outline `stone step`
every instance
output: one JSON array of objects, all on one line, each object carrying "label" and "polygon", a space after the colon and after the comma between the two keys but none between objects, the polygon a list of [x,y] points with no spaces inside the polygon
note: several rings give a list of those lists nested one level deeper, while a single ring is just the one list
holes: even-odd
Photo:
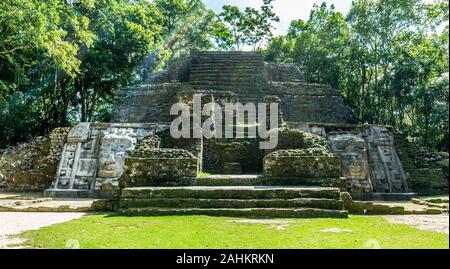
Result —
[{"label": "stone step", "polygon": [[249,67],[258,68],[262,70],[263,70],[264,63],[260,60],[246,59],[241,60],[221,59],[198,60],[197,58],[196,60],[192,59],[190,67],[203,67],[212,66],[210,67],[219,66],[241,67]]},{"label": "stone step", "polygon": [[207,55],[201,56],[203,55],[199,55],[191,57],[192,60],[198,60],[198,59],[206,61],[217,60],[233,60],[237,61],[242,60],[255,60],[262,61],[265,59],[261,56],[257,55]]},{"label": "stone step", "polygon": [[226,76],[226,77],[231,76],[241,75],[242,76],[254,76],[260,74],[264,74],[262,69],[258,68],[254,66],[223,66],[214,65],[210,66],[192,67],[191,66],[190,73],[191,75],[200,74],[209,74],[213,75],[220,74]]},{"label": "stone step", "polygon": [[[238,93],[247,91],[258,92],[262,92],[264,91],[264,87],[252,87],[236,85],[237,86],[232,86],[212,85],[189,85],[195,90],[197,90],[201,91],[206,90],[210,90],[218,92],[222,91],[227,92],[233,92]],[[247,103],[245,102],[240,102],[243,103]],[[249,102],[253,102],[255,101],[251,101]]]},{"label": "stone step", "polygon": [[255,80],[253,82],[237,81],[234,82],[230,81],[226,81],[216,80],[214,81],[193,81],[189,82],[189,85],[194,86],[209,86],[228,87],[242,87],[253,88],[257,86],[263,84]]},{"label": "stone step", "polygon": [[209,60],[192,59],[191,62],[191,67],[194,66],[244,66],[251,67],[251,66],[260,68],[264,67],[264,62],[259,60],[247,59],[238,59],[234,60],[228,59],[207,59]]},{"label": "stone step", "polygon": [[193,87],[216,87],[221,89],[230,88],[246,88],[250,89],[257,88],[259,84],[255,83],[243,83],[245,82],[240,83],[236,83],[216,82],[204,82],[200,83],[193,81],[195,82],[190,82],[189,85]]},{"label": "stone step", "polygon": [[190,71],[190,75],[221,75],[226,78],[230,77],[243,76],[252,77],[265,75],[262,70],[252,67],[239,67],[237,68],[225,66],[210,66],[212,67],[192,68]]},{"label": "stone step", "polygon": [[193,54],[191,58],[196,59],[200,58],[213,59],[243,59],[252,58],[259,59],[263,59],[262,55],[254,54],[203,54],[205,55],[199,54]]},{"label": "stone step", "polygon": [[262,55],[260,52],[256,51],[241,51],[237,50],[233,51],[225,51],[227,52],[221,51],[204,51],[196,50],[191,52],[191,55],[259,55],[263,56]]},{"label": "stone step", "polygon": [[225,59],[236,60],[240,60],[253,59],[263,61],[264,58],[260,55],[254,54],[216,54],[200,55],[196,54],[198,55],[192,55],[191,59],[194,60],[200,59],[205,60]]},{"label": "stone step", "polygon": [[245,72],[258,71],[260,72],[266,70],[254,64],[250,64],[230,65],[206,64],[192,64],[190,67],[190,72],[220,72],[222,71],[231,74],[239,73],[240,71]]},{"label": "stone step", "polygon": [[[287,186],[291,185],[296,186],[302,185],[307,186],[336,187],[345,188],[346,180],[345,178],[313,178],[291,177],[265,177],[261,175],[212,175],[210,176],[200,177],[196,179],[196,186]],[[248,136],[245,133],[244,136]]]},{"label": "stone step", "polygon": [[196,55],[198,56],[191,57],[192,61],[200,60],[204,61],[219,60],[227,60],[242,61],[249,60],[262,61],[265,59],[264,58],[258,55],[224,55],[226,56],[220,55],[204,55],[206,56]]},{"label": "stone step", "polygon": [[210,78],[198,77],[200,78],[192,79],[190,80],[190,84],[210,84],[231,85],[238,85],[242,84],[249,85],[253,85],[257,84],[261,81],[255,78],[246,78],[228,79],[214,78]]},{"label": "stone step", "polygon": [[194,56],[190,58],[193,60],[199,60],[197,59],[204,60],[213,60],[217,59],[236,60],[245,60],[250,59],[263,61],[265,59],[260,55],[246,55],[240,54],[242,55],[236,54],[234,55],[192,55]]},{"label": "stone step", "polygon": [[190,69],[207,70],[222,69],[230,71],[234,71],[236,69],[234,68],[239,69],[258,70],[265,71],[266,69],[259,64],[262,64],[257,61],[236,62],[228,61],[211,61],[207,62],[191,62],[190,67]]},{"label": "stone step", "polygon": [[209,199],[285,199],[308,198],[318,198],[339,199],[340,195],[340,191],[339,188],[324,187],[305,187],[291,186],[287,187],[279,186],[275,187],[271,186],[192,186],[188,187],[154,187],[126,188],[122,190],[122,199],[133,198],[145,199],[162,198],[186,198]]},{"label": "stone step", "polygon": [[[212,175],[210,176],[200,177],[196,179],[196,185],[199,186],[248,186],[261,185],[263,176],[257,175]],[[243,135],[245,136],[246,134],[244,131]]]},{"label": "stone step", "polygon": [[190,71],[199,72],[199,71],[206,72],[211,71],[209,72],[227,71],[230,73],[236,73],[239,71],[247,72],[252,71],[263,72],[266,70],[258,65],[260,64],[258,63],[251,62],[243,63],[219,62],[211,62],[207,63],[192,63],[190,66]]},{"label": "stone step", "polygon": [[201,52],[203,53],[191,53],[191,57],[194,58],[263,58],[262,54],[258,53],[244,52],[225,52],[227,53],[221,52],[213,52],[205,53]]},{"label": "stone step", "polygon": [[195,86],[209,86],[211,85],[221,87],[221,86],[225,86],[232,87],[230,86],[249,87],[254,87],[259,84],[257,83],[256,79],[253,83],[245,82],[237,82],[217,81],[192,81],[188,84]]},{"label": "stone step", "polygon": [[257,81],[261,81],[260,76],[256,76],[252,74],[248,75],[241,73],[242,74],[226,75],[222,74],[218,72],[219,73],[209,74],[197,74],[193,75],[191,74],[190,82],[195,81],[215,81],[219,80],[224,81],[250,81],[252,82]]},{"label": "stone step", "polygon": [[119,215],[134,216],[157,216],[180,215],[197,215],[220,216],[236,217],[255,218],[348,218],[348,211],[344,210],[333,210],[310,208],[302,208],[298,209],[288,208],[247,208],[243,209],[235,208],[188,208],[179,208],[175,209],[161,208],[132,208],[128,209],[120,209],[118,212]]},{"label": "stone step", "polygon": [[237,61],[224,59],[225,60],[193,60],[190,65],[191,69],[193,67],[199,68],[214,67],[232,67],[251,68],[255,69],[264,70],[264,66],[262,61],[254,60],[248,59],[250,60],[241,60]]},{"label": "stone step", "polygon": [[196,74],[192,76],[191,75],[190,82],[195,81],[216,81],[218,80],[223,81],[227,81],[231,82],[236,81],[248,81],[254,83],[260,81],[261,81],[262,76],[258,76],[253,74],[247,75],[240,74],[236,74],[232,76],[224,75],[219,73],[216,73],[212,74]]},{"label": "stone step", "polygon": [[223,91],[227,91],[242,90],[249,91],[257,93],[262,93],[266,91],[267,89],[264,87],[256,87],[253,85],[252,87],[248,87],[238,86],[240,87],[232,86],[228,86],[208,85],[200,85],[190,84],[191,87],[198,90],[211,89]]},{"label": "stone step", "polygon": [[204,81],[213,80],[215,81],[220,79],[222,81],[228,81],[232,82],[233,81],[249,81],[253,82],[258,79],[253,75],[245,76],[241,74],[237,74],[233,76],[227,76],[220,73],[215,73],[217,74],[195,74],[190,76],[190,81]]},{"label": "stone step", "polygon": [[237,52],[195,52],[191,53],[192,58],[203,57],[211,58],[216,57],[260,57],[262,58],[263,57],[261,53],[249,52],[239,51],[235,51]]},{"label": "stone step", "polygon": [[314,208],[329,209],[342,210],[344,209],[342,200],[330,199],[304,198],[292,199],[205,199],[183,198],[175,198],[169,199],[161,198],[157,199],[124,199],[120,201],[120,208],[124,209],[127,208],[143,208],[147,207],[158,208]]},{"label": "stone step", "polygon": [[191,67],[196,67],[217,66],[224,66],[245,67],[250,67],[257,68],[262,70],[266,70],[264,68],[264,62],[258,59],[202,59],[193,59],[190,64]]}]

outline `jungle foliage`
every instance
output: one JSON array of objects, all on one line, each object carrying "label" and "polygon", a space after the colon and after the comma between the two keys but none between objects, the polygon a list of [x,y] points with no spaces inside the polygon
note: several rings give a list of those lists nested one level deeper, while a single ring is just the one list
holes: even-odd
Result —
[{"label": "jungle foliage", "polygon": [[298,64],[309,82],[328,84],[341,90],[347,104],[351,106],[359,120],[363,122],[392,125],[395,129],[418,139],[421,145],[443,150],[447,149],[449,144],[448,107],[449,80],[448,75],[448,36],[449,32],[448,19],[448,0],[438,0],[433,3],[426,3],[420,0],[355,0],[348,14],[344,15],[324,3],[313,8],[307,21],[298,20],[292,22],[287,35],[273,38],[264,51],[267,61],[282,62],[292,62]]},{"label": "jungle foliage", "polygon": [[299,65],[309,82],[329,84],[341,90],[347,102],[362,122],[388,124],[419,139],[422,145],[444,150],[448,145],[448,0],[440,0],[427,4],[419,0],[355,0],[349,13],[345,15],[324,4],[314,7],[307,21],[297,20],[292,22],[289,32],[284,36],[272,37],[271,31],[279,18],[273,11],[272,0],[264,0],[260,9],[248,8],[242,10],[233,6],[224,6],[222,13],[216,14],[200,0],[83,0],[78,3],[69,3],[65,0],[1,0],[0,5],[0,148],[47,133],[55,127],[68,126],[80,121],[109,121],[114,95],[120,88],[144,81],[149,72],[160,70],[193,50],[239,50],[244,49],[261,50],[269,62],[292,62]]}]

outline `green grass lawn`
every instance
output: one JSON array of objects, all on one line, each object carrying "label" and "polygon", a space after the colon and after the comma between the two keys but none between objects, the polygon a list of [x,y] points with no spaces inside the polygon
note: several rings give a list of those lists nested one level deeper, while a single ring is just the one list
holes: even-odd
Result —
[{"label": "green grass lawn", "polygon": [[[111,215],[97,214],[87,216],[68,222],[42,228],[38,230],[26,232],[20,236],[28,240],[25,246],[35,248],[65,248],[68,244],[73,246],[75,241],[82,248],[166,248],[170,249],[185,248],[294,248],[304,249],[308,248],[358,248],[449,248],[449,235],[428,231],[422,231],[405,225],[388,223],[383,217],[357,216],[351,216],[347,219],[291,219],[286,223],[255,223],[251,223],[234,218],[198,216],[140,217],[126,217]],[[278,220],[282,222],[287,220]]]}]

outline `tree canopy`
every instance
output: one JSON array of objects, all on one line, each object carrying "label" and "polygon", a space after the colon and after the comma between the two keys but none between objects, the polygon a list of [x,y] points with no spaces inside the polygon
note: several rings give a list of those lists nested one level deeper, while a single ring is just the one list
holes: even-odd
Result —
[{"label": "tree canopy", "polygon": [[293,20],[287,35],[272,37],[274,23],[280,21],[272,6],[273,0],[264,0],[260,8],[246,8],[242,10],[235,6],[225,5],[218,15],[199,0],[86,0],[70,3],[64,0],[1,0],[0,8],[0,148],[47,133],[55,127],[68,126],[80,121],[108,121],[114,96],[119,89],[143,81],[149,72],[159,70],[195,50],[261,50],[268,62],[296,63],[303,72],[308,82],[328,84],[342,91],[345,101],[354,111],[359,121],[391,125],[396,129],[416,138],[422,145],[442,149],[448,148],[448,33],[448,0],[436,0],[430,3],[419,0],[354,0],[348,14],[342,14],[325,3],[313,7],[308,20]]},{"label": "tree canopy", "polygon": [[264,0],[260,10],[250,7],[246,7],[242,12],[238,7],[227,5],[223,6],[223,12],[219,14],[220,21],[226,26],[222,28],[223,35],[219,36],[226,40],[229,48],[234,48],[241,51],[246,45],[250,46],[254,50],[259,50],[266,40],[272,37],[273,22],[278,22],[279,18],[273,11],[273,7],[271,4],[274,0]]},{"label": "tree canopy", "polygon": [[334,7],[324,3],[313,8],[307,21],[293,21],[287,35],[273,38],[264,53],[267,61],[290,62],[298,64],[309,82],[328,84],[341,90],[347,103],[354,111],[358,119],[362,122],[391,125],[398,131],[404,132],[412,137],[419,138],[422,145],[445,150],[448,146],[448,12],[448,0],[438,0],[431,4],[418,0],[354,0],[349,14],[345,15],[335,11]]}]

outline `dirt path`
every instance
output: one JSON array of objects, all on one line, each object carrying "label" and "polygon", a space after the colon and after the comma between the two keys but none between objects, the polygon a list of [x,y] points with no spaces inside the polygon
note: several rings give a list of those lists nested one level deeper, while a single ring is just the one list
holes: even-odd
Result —
[{"label": "dirt path", "polygon": [[86,213],[34,213],[12,212],[0,212],[0,249],[5,248],[10,244],[20,243],[24,240],[13,236],[29,230],[35,230],[45,226],[69,221],[78,218],[82,217]]},{"label": "dirt path", "polygon": [[445,233],[449,234],[449,214],[443,214],[439,215],[409,215],[387,216],[384,217],[390,222],[410,225],[422,230],[430,230],[438,232]]}]

